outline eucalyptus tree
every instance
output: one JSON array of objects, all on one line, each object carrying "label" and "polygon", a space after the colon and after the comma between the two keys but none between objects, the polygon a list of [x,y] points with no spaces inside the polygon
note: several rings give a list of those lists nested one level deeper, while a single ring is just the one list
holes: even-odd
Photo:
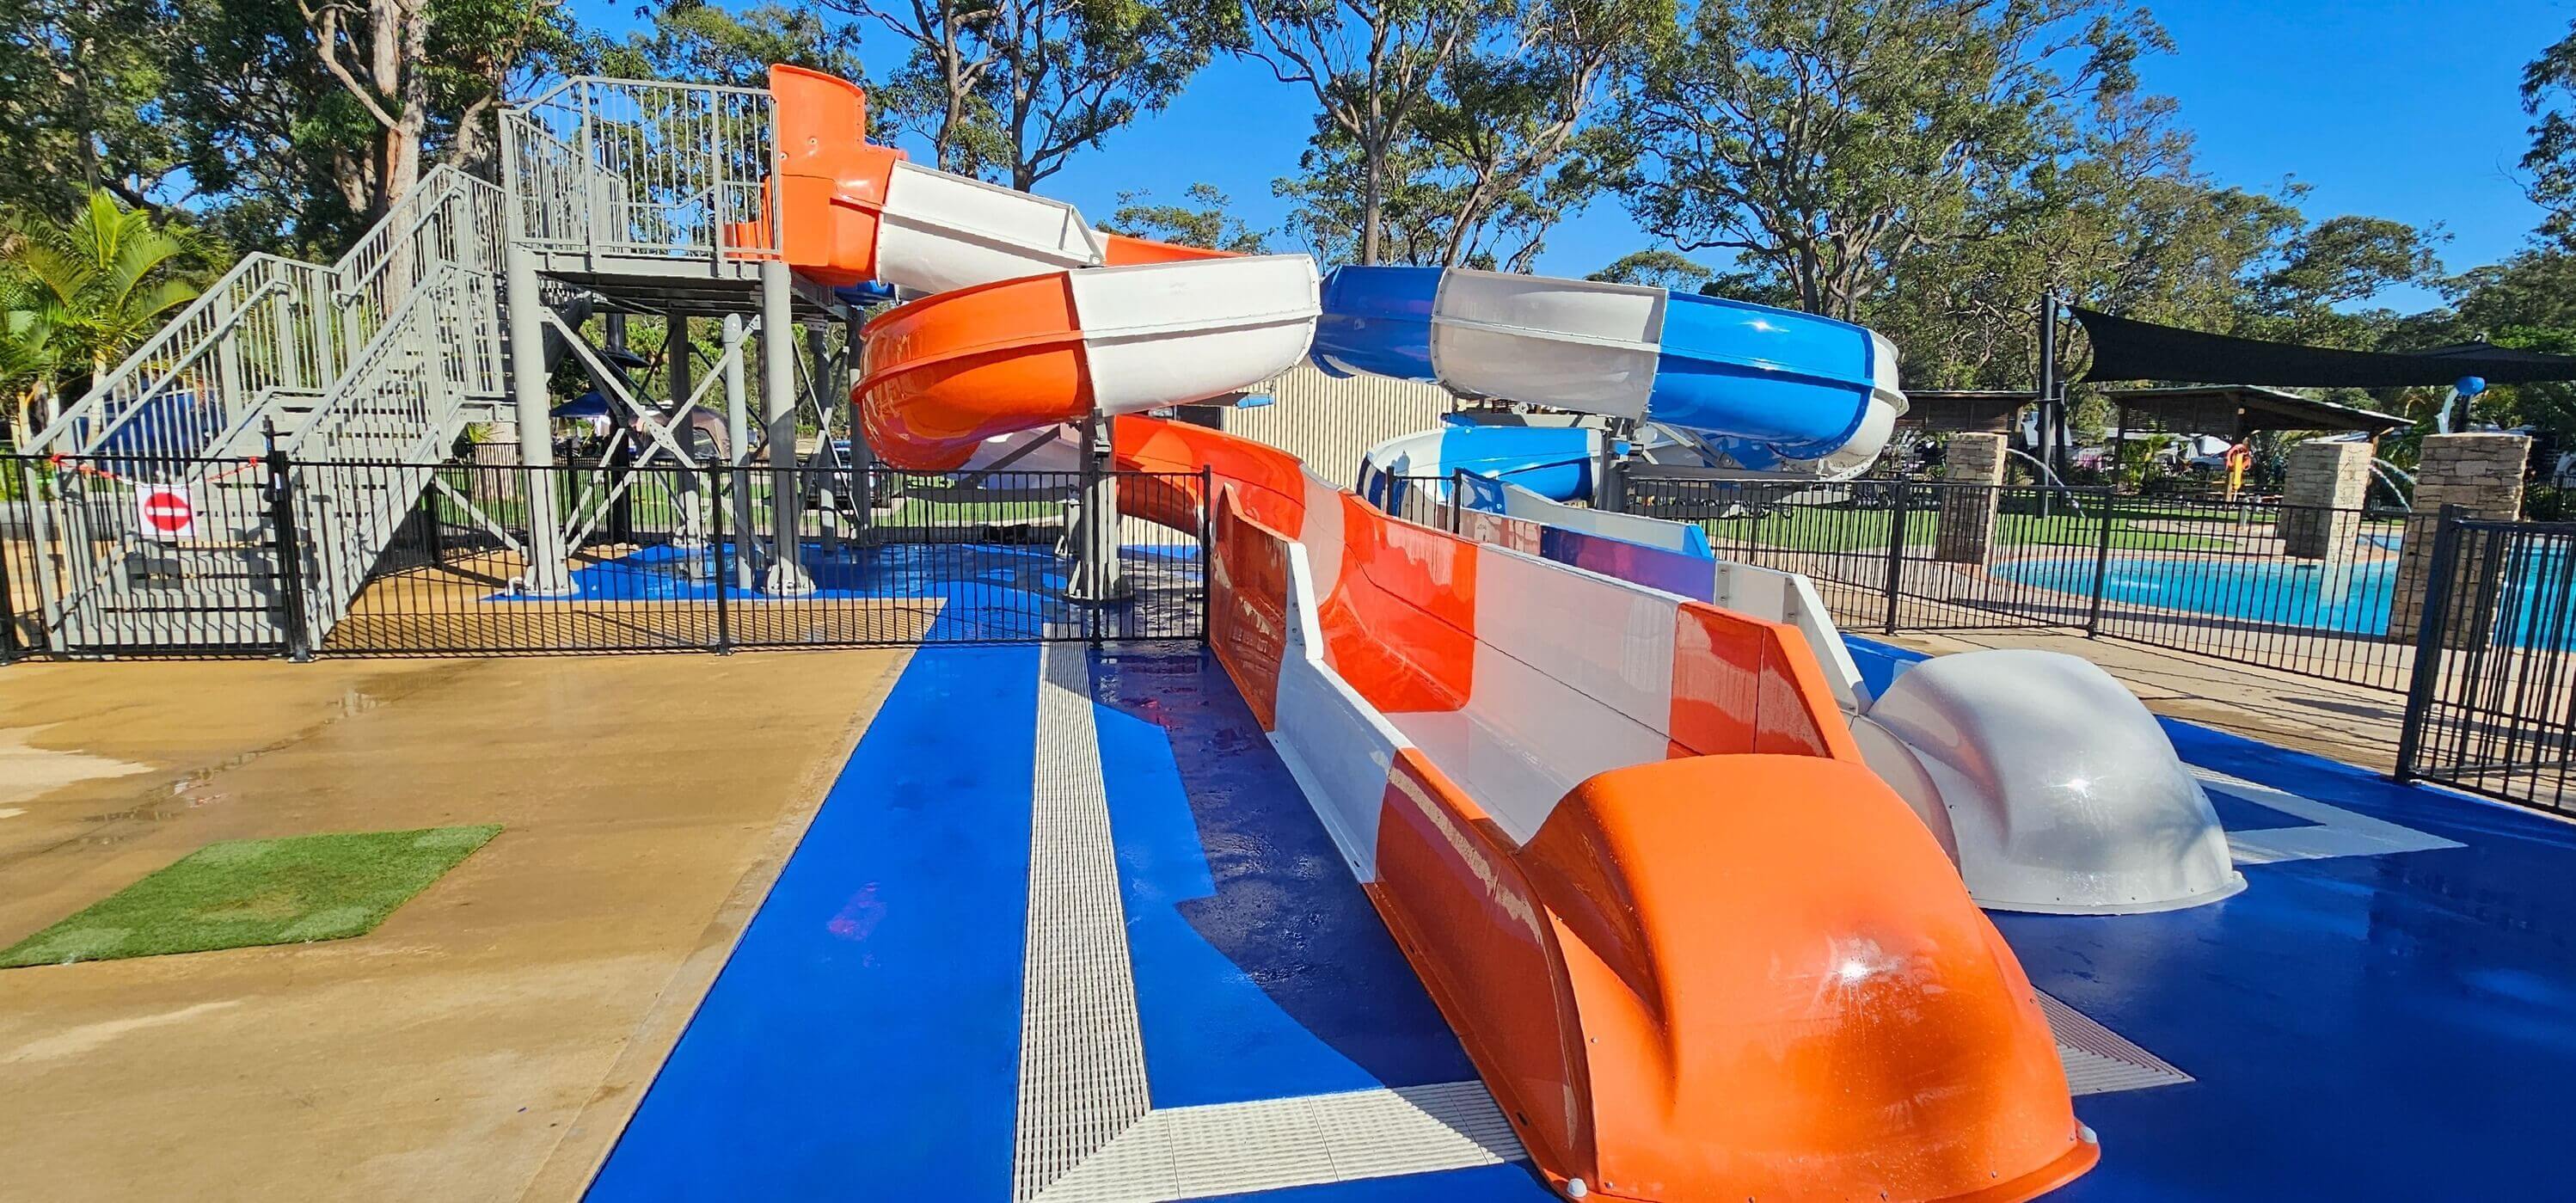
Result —
[{"label": "eucalyptus tree", "polygon": [[1254,228],[1232,214],[1230,197],[1210,183],[1200,182],[1188,186],[1185,204],[1152,203],[1149,193],[1139,190],[1120,193],[1117,208],[1103,228],[1111,232],[1202,248],[1246,254],[1269,254],[1268,237],[1271,231]]},{"label": "eucalyptus tree", "polygon": [[1266,64],[1280,82],[1305,86],[1318,106],[1318,135],[1305,167],[1311,181],[1323,165],[1346,167],[1350,185],[1350,257],[1365,265],[1381,262],[1391,162],[1403,150],[1448,67],[1473,51],[1503,8],[1499,0],[1246,0],[1242,10],[1246,33],[1234,48]]},{"label": "eucalyptus tree", "polygon": [[1700,0],[1679,37],[1653,54],[1623,99],[1621,122],[1635,136],[1639,160],[1622,184],[1631,212],[1646,229],[1683,251],[1722,250],[1782,281],[1802,309],[1849,318],[1881,282],[1882,266],[1915,248],[1955,239],[1970,229],[1980,187],[2016,174],[2061,147],[2072,131],[2070,111],[2134,89],[2133,61],[2141,52],[2165,46],[2164,33],[2142,12],[2115,0]]},{"label": "eucalyptus tree", "polygon": [[1166,106],[1227,38],[1233,10],[1193,0],[827,0],[843,11],[867,17],[904,45],[907,57],[878,90],[891,115],[912,124],[931,144],[934,162],[944,169],[994,178],[1024,191],[1056,173],[1075,152],[1100,147],[1107,136]]}]

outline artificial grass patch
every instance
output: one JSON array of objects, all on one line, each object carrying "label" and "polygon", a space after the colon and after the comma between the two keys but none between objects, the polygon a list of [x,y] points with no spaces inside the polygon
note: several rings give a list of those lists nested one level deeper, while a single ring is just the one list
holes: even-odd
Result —
[{"label": "artificial grass patch", "polygon": [[101,960],[361,936],[500,832],[499,824],[391,832],[319,835],[212,843],[93,905],[0,952],[0,968]]}]

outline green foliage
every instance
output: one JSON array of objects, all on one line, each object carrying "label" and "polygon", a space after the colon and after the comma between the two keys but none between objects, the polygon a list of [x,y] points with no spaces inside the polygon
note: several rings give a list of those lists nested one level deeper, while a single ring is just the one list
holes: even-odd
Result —
[{"label": "green foliage", "polygon": [[76,396],[90,376],[138,345],[195,296],[209,268],[202,244],[190,230],[157,224],[147,212],[126,209],[104,190],[93,193],[71,220],[58,222],[22,217],[10,225],[6,239],[4,313],[0,313],[0,377],[13,425],[26,419],[25,406],[42,395]]},{"label": "green foliage", "polygon": [[1162,110],[1229,35],[1235,7],[1206,0],[924,0],[827,0],[835,9],[871,19],[906,48],[907,58],[876,93],[890,123],[919,133],[931,142],[935,164],[945,169],[999,180],[1024,191],[1057,172],[1074,152],[1100,147],[1107,136],[1143,115]]},{"label": "green foliage", "polygon": [[1606,267],[1587,276],[1587,280],[1635,285],[1660,286],[1674,291],[1693,292],[1716,277],[1714,270],[1677,252],[1659,247],[1629,253]]},{"label": "green foliage", "polygon": [[1289,224],[1320,254],[1337,259],[1529,270],[1554,225],[1589,204],[1630,161],[1627,138],[1598,121],[1600,102],[1615,80],[1670,36],[1675,18],[1673,0],[1540,0],[1518,5],[1430,2],[1412,4],[1253,4],[1251,10],[1263,41],[1243,48],[1270,64],[1280,79],[1307,84],[1318,100],[1317,130],[1295,176],[1280,179],[1273,190],[1296,203]]},{"label": "green foliage", "polygon": [[1147,193],[1138,190],[1120,193],[1118,208],[1103,228],[1110,232],[1197,247],[1248,254],[1268,254],[1267,230],[1255,230],[1229,213],[1230,197],[1209,183],[1193,183],[1185,193],[1191,205],[1161,205],[1149,203]]},{"label": "green foliage", "polygon": [[2104,0],[1705,0],[1692,11],[1685,34],[1658,50],[1626,93],[1621,117],[1640,154],[1623,187],[1638,222],[1682,251],[1720,249],[1785,283],[1807,311],[1849,318],[1886,282],[1886,264],[1917,248],[1951,243],[1987,229],[1984,192],[2060,152],[2072,136],[2073,112],[2133,91],[2133,58],[2166,42],[2147,15]]},{"label": "green foliage", "polygon": [[0,211],[65,216],[81,206],[91,189],[110,188],[129,204],[141,203],[163,180],[175,163],[174,131],[153,117],[154,100],[171,85],[167,63],[175,49],[166,6],[158,0],[23,0],[0,35]]},{"label": "green foliage", "polygon": [[763,1],[737,12],[701,0],[679,0],[653,12],[650,26],[617,41],[592,33],[581,51],[587,71],[612,77],[680,80],[750,87],[765,86],[768,66],[780,62],[854,79],[862,77],[856,29],[826,22],[816,10]]},{"label": "green foliage", "polygon": [[2531,200],[2546,212],[2539,233],[2566,246],[2576,247],[2576,119],[2566,107],[2576,96],[2576,22],[2571,22],[2569,32],[2526,66],[2520,89],[2524,110],[2537,119],[2528,131],[2533,142],[2520,163],[2528,178],[2524,187]]}]

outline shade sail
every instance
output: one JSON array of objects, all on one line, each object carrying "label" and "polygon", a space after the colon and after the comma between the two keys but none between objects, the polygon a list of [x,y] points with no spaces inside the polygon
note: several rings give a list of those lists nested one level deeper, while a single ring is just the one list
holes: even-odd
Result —
[{"label": "shade sail", "polygon": [[2087,382],[2152,380],[2302,387],[2383,387],[2448,385],[2472,375],[2494,384],[2576,380],[2576,357],[2515,350],[2482,343],[2457,344],[2424,352],[2367,352],[2302,346],[2193,331],[2122,318],[2081,307],[2068,306],[2090,336],[2094,357]]}]

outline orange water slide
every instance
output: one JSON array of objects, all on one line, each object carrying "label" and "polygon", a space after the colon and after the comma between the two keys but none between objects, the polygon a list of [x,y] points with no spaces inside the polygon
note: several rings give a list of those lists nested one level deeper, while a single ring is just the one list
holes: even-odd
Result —
[{"label": "orange water slide", "polygon": [[865,98],[842,80],[777,68],[785,258],[819,280],[875,279],[929,294],[880,315],[865,328],[858,423],[879,458],[909,469],[955,468],[997,435],[1110,415],[1118,465],[1167,475],[1121,494],[1127,513],[1192,529],[1212,510],[1210,640],[1542,1171],[1567,1196],[1660,1200],[2020,1200],[2079,1176],[2100,1154],[2073,1114],[2049,1030],[2021,969],[1914,814],[1862,765],[1798,633],[1382,516],[1274,449],[1141,412],[1226,394],[1265,379],[1304,356],[1319,307],[1315,266],[1303,256],[1227,257],[1123,241],[1090,228],[1068,207],[921,168],[861,140]]}]

